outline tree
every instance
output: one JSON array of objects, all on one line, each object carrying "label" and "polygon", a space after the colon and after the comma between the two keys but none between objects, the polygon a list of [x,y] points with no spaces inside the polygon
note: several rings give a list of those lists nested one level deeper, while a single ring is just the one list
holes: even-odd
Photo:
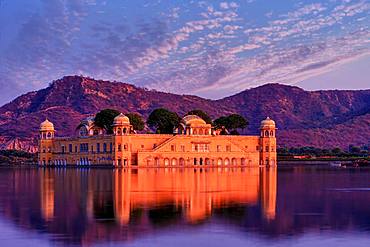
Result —
[{"label": "tree", "polygon": [[114,118],[120,114],[120,112],[114,109],[104,109],[97,113],[95,117],[95,122],[94,120],[95,125],[106,130],[108,134],[112,134],[113,133],[113,129],[112,125],[113,125]]},{"label": "tree", "polygon": [[173,129],[179,125],[180,120],[179,116],[175,113],[163,108],[158,108],[153,111],[149,116],[147,120],[148,127],[155,128],[157,133],[166,134],[171,134],[173,133]]},{"label": "tree", "polygon": [[144,129],[145,125],[145,123],[140,115],[136,113],[127,113],[129,114],[125,114],[129,119],[130,120],[130,124],[132,125],[134,130],[142,131]]},{"label": "tree", "polygon": [[188,115],[194,115],[198,116],[204,120],[207,124],[212,124],[212,120],[210,116],[205,112],[199,109],[195,109],[193,110],[188,112],[185,116]]},{"label": "tree", "polygon": [[215,120],[214,121],[214,126],[219,129],[223,127],[227,128],[227,127],[229,124],[228,118],[226,116],[222,116],[220,117]]},{"label": "tree", "polygon": [[350,151],[353,155],[354,154],[360,153],[361,149],[360,147],[356,146],[352,146],[350,147]]},{"label": "tree", "polygon": [[332,149],[332,153],[336,155],[343,153],[342,152],[342,151],[339,147],[335,147],[337,148]]},{"label": "tree", "polygon": [[230,114],[232,115],[224,116],[223,116],[219,118],[214,121],[214,124],[216,128],[222,128],[223,126],[230,131],[231,134],[236,135],[240,133],[236,130],[239,129],[243,129],[247,127],[248,123],[248,121],[242,116],[238,114]]},{"label": "tree", "polygon": [[248,122],[244,117],[238,114],[232,114],[228,116],[229,126],[227,127],[231,130],[241,129],[245,129],[249,123]]}]

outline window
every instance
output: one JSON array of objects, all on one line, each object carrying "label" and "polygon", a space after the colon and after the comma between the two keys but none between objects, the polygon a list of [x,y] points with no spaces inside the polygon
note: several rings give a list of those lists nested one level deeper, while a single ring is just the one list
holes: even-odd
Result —
[{"label": "window", "polygon": [[256,151],[259,151],[259,146],[256,146]]},{"label": "window", "polygon": [[80,136],[87,136],[88,130],[87,132],[86,126],[85,128],[84,126],[80,128]]},{"label": "window", "polygon": [[180,146],[181,152],[185,152],[185,146],[183,145]]},{"label": "window", "polygon": [[221,145],[217,145],[217,152],[221,152]]},{"label": "window", "polygon": [[118,144],[117,150],[119,151],[117,152],[121,152],[121,144]]},{"label": "window", "polygon": [[73,148],[72,144],[69,144],[69,153],[72,153],[73,149]]},{"label": "window", "polygon": [[141,149],[144,149],[144,145],[141,145]]},{"label": "window", "polygon": [[265,132],[265,136],[268,137],[269,137],[269,131],[266,130]]},{"label": "window", "polygon": [[175,151],[175,145],[171,145],[171,151]]},{"label": "window", "polygon": [[269,146],[266,146],[265,148],[266,152],[269,152]]},{"label": "window", "polygon": [[270,134],[270,136],[273,137],[274,135],[273,131],[271,129]]},{"label": "window", "polygon": [[271,152],[274,152],[274,148],[275,147],[271,146]]},{"label": "window", "polygon": [[111,142],[110,144],[110,152],[114,151],[113,150],[113,146]]},{"label": "window", "polygon": [[89,143],[81,143],[80,146],[80,152],[88,152],[89,147],[88,144]]},{"label": "window", "polygon": [[231,146],[229,145],[226,146],[226,151],[230,152],[231,150]]},{"label": "window", "polygon": [[[192,151],[195,152],[209,152],[209,144],[201,143],[197,143],[199,144],[192,144]],[[184,149],[185,151],[185,147],[183,147]]]},{"label": "window", "polygon": [[248,146],[245,146],[245,150],[248,150]]},{"label": "window", "polygon": [[97,145],[96,149],[97,153],[100,153],[100,143],[97,143]]},{"label": "window", "polygon": [[65,146],[62,146],[62,154],[66,153],[65,152]]},{"label": "window", "polygon": [[127,150],[128,148],[127,144],[124,145],[124,150]]},{"label": "window", "polygon": [[78,148],[76,144],[75,149],[75,153],[77,153]]},{"label": "window", "polygon": [[106,153],[107,151],[107,144],[105,142],[103,145],[103,152]]}]

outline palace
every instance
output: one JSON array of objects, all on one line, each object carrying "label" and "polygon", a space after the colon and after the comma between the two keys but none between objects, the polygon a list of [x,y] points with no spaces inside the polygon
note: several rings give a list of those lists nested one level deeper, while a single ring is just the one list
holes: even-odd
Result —
[{"label": "palace", "polygon": [[128,117],[121,114],[114,118],[113,127],[113,134],[106,134],[104,130],[94,125],[94,119],[90,117],[84,120],[78,125],[76,137],[55,137],[55,131],[53,123],[46,119],[40,126],[39,155],[38,161],[40,165],[54,165],[61,166],[66,165],[87,166],[91,165],[119,167],[186,167],[221,166],[225,167],[232,166],[276,166],[276,139],[275,135],[276,129],[275,122],[269,118],[262,121],[260,127],[260,136],[221,135],[202,119],[195,115],[185,116],[178,127],[174,130],[174,134],[141,134],[135,133]]}]

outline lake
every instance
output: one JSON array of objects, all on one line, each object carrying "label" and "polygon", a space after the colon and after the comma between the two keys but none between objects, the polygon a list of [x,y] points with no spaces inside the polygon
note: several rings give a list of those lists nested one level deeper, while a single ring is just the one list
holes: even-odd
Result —
[{"label": "lake", "polygon": [[370,169],[362,168],[333,168],[322,166],[309,166],[291,165],[274,168],[224,168],[190,169],[167,168],[127,170],[123,169],[24,168],[0,168],[0,246],[174,246],[178,247],[187,246],[331,246],[370,246]]}]

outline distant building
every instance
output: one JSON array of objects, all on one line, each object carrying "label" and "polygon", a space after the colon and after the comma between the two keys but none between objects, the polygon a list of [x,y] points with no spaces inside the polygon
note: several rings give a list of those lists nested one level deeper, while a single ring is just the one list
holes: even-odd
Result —
[{"label": "distant building", "polygon": [[94,118],[87,118],[78,125],[76,137],[65,137],[61,138],[55,137],[54,125],[49,120],[45,120],[40,126],[39,155],[38,161],[40,165],[71,165],[82,166],[95,165],[121,167],[191,167],[214,166],[275,166],[277,158],[276,151],[275,122],[269,118],[262,121],[260,128],[260,136],[249,136],[221,135],[202,119],[194,115],[189,115],[183,118],[180,124],[173,134],[138,134],[134,132],[127,116],[120,114],[114,119],[113,128],[113,134],[109,135],[102,129],[94,125]]}]

